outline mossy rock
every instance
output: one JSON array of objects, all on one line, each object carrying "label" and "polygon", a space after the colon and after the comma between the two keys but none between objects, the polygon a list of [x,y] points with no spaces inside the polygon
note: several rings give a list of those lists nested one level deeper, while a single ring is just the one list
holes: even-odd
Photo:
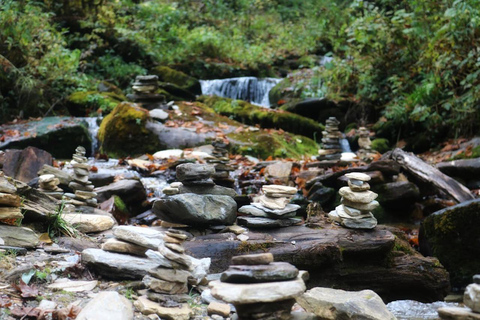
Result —
[{"label": "mossy rock", "polygon": [[279,106],[290,102],[294,98],[298,98],[294,92],[292,87],[293,85],[289,78],[285,78],[278,83],[270,90],[269,95],[269,100],[273,106],[274,105]]},{"label": "mossy rock", "polygon": [[112,112],[103,119],[99,129],[98,136],[101,147],[101,152],[106,153],[111,157],[118,158],[128,156],[133,156],[147,153],[153,153],[161,149],[160,143],[156,135],[146,129],[146,125],[149,118],[148,110],[141,108],[134,104],[123,102],[115,107]]},{"label": "mossy rock", "polygon": [[378,138],[373,140],[371,145],[372,149],[377,151],[382,154],[390,150],[389,142],[387,139],[383,138]]},{"label": "mossy rock", "polygon": [[156,75],[159,77],[159,81],[172,84],[177,86],[188,91],[189,91],[195,95],[201,95],[201,86],[199,80],[184,73],[165,66],[159,66],[152,69],[151,73]]},{"label": "mossy rock", "polygon": [[175,101],[191,101],[195,100],[196,96],[195,94],[189,91],[188,90],[174,84],[165,82],[159,82],[158,84],[160,89],[158,90],[163,90],[169,94],[165,96],[167,99],[170,98]]},{"label": "mossy rock", "polygon": [[201,96],[198,100],[202,102],[219,114],[226,116],[243,123],[251,125],[259,125],[263,128],[275,128],[312,138],[316,135],[319,138],[324,127],[320,124],[312,120],[299,115],[288,112],[263,108],[254,105],[242,100],[235,100],[213,96]]},{"label": "mossy rock", "polygon": [[453,286],[460,287],[471,283],[472,276],[479,273],[480,267],[480,199],[474,199],[436,212],[429,216],[425,219],[420,230],[420,250],[425,255],[434,254],[445,267],[450,274],[450,279]]},{"label": "mossy rock", "polygon": [[97,113],[100,111],[104,115],[109,114],[119,103],[128,100],[122,93],[122,95],[112,92],[86,91],[79,91],[71,94],[67,99],[66,105],[69,112],[72,116],[82,117]]}]

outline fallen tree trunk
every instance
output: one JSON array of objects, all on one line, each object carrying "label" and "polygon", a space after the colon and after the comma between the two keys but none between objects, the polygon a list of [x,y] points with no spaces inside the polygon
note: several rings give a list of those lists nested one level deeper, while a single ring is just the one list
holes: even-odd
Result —
[{"label": "fallen tree trunk", "polygon": [[398,148],[386,156],[397,162],[409,177],[416,182],[420,189],[423,189],[424,193],[430,194],[439,193],[445,197],[459,203],[474,199],[474,197],[467,188],[455,180],[444,174],[434,167],[426,163],[422,160],[411,153],[408,153]]}]

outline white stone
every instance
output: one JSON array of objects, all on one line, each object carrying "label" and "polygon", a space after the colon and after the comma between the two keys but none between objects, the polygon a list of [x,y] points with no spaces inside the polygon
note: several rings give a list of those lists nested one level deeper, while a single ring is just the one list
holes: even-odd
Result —
[{"label": "white stone", "polygon": [[366,182],[371,180],[371,177],[368,175],[364,173],[356,172],[351,172],[353,173],[348,173],[344,175],[347,177],[347,178],[357,180],[364,181]]},{"label": "white stone", "polygon": [[475,283],[467,286],[465,291],[464,294],[464,304],[475,312],[480,314],[480,284],[475,284]]},{"label": "white stone", "polygon": [[165,233],[160,231],[155,230],[151,228],[138,227],[134,226],[118,226],[113,229],[113,235],[119,239],[139,245],[145,247],[156,250],[158,246],[163,245],[164,241]]},{"label": "white stone", "polygon": [[97,294],[95,298],[88,303],[77,316],[75,320],[90,320],[94,319],[111,320],[130,320],[134,319],[134,315],[132,303],[125,297],[114,291],[105,291]]},{"label": "white stone", "polygon": [[163,110],[161,109],[154,109],[149,111],[149,116],[154,119],[157,119],[162,121],[167,119],[169,118],[169,114]]},{"label": "white stone", "polygon": [[280,185],[264,185],[263,187],[262,185],[262,190],[266,193],[285,193],[287,194],[294,195],[297,193],[297,189],[293,187],[286,186]]},{"label": "white stone", "polygon": [[63,214],[62,217],[65,221],[69,223],[76,229],[84,233],[99,232],[111,229],[114,225],[115,221],[112,217],[108,215],[88,214],[75,213],[71,214]]},{"label": "white stone", "polygon": [[165,150],[159,151],[153,154],[153,158],[157,160],[163,160],[171,158],[181,158],[183,155],[184,151],[180,149],[168,149],[170,150]]},{"label": "white stone", "polygon": [[276,210],[280,210],[285,208],[288,203],[291,200],[285,197],[279,198],[273,198],[267,197],[264,195],[261,196],[256,198],[256,201],[262,205],[270,209]]},{"label": "white stone", "polygon": [[91,291],[97,286],[98,282],[97,280],[89,281],[77,281],[71,280],[67,278],[60,278],[62,279],[58,279],[53,283],[47,286],[47,288],[55,290],[63,290],[69,292],[74,292]]},{"label": "white stone", "polygon": [[350,189],[350,187],[344,187],[340,188],[339,193],[343,198],[355,203],[361,203],[366,204],[371,202],[377,198],[379,194],[373,193],[375,192],[369,191],[355,192]]}]

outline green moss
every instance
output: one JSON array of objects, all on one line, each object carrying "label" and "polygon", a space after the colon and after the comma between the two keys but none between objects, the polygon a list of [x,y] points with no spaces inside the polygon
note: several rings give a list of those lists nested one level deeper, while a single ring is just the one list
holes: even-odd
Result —
[{"label": "green moss", "polygon": [[161,146],[156,135],[145,128],[148,117],[148,111],[133,104],[125,102],[116,106],[112,112],[104,118],[100,126],[98,134],[99,141],[101,145],[101,152],[107,153],[110,157],[119,158],[131,155],[138,155],[147,152],[151,153],[160,150]]},{"label": "green moss", "polygon": [[67,108],[72,115],[77,116],[86,116],[93,113],[96,113],[100,110],[103,115],[110,113],[120,102],[127,100],[125,96],[113,92],[83,91],[79,91],[71,94],[67,99]]},{"label": "green moss", "polygon": [[159,77],[159,81],[167,83],[173,84],[183,89],[190,91],[194,94],[201,95],[201,88],[199,80],[184,73],[180,71],[175,70],[165,66],[159,66],[152,69],[151,73],[156,75]]},{"label": "green moss", "polygon": [[452,160],[466,159],[479,158],[480,158],[480,145],[473,148],[472,151],[471,155],[468,156],[463,152],[459,154],[452,157]]},{"label": "green moss", "polygon": [[122,198],[116,195],[114,195],[114,204],[116,208],[122,212],[127,213],[129,212],[126,206],[126,205],[122,199]]},{"label": "green moss", "polygon": [[243,123],[251,125],[259,124],[263,128],[272,128],[281,129],[296,134],[298,134],[313,138],[315,134],[320,135],[324,127],[320,124],[313,120],[296,114],[279,110],[273,110],[259,107],[244,101],[212,96],[203,96],[198,99],[220,114],[229,117]]},{"label": "green moss", "polygon": [[373,140],[371,145],[372,149],[377,151],[381,153],[384,153],[390,150],[389,142],[387,139],[383,138],[378,138],[374,140]]},{"label": "green moss", "polygon": [[269,248],[274,246],[274,244],[269,242],[254,243],[245,241],[242,241],[237,248],[238,253],[249,253],[256,252],[262,250],[263,252],[267,252]]}]

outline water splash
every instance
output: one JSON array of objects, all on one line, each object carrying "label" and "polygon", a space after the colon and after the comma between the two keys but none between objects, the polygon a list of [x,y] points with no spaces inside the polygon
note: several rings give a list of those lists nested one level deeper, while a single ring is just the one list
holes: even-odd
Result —
[{"label": "water splash", "polygon": [[237,78],[233,78],[209,80],[200,80],[203,95],[215,95],[221,97],[244,100],[263,107],[269,107],[270,105],[268,94],[273,87],[283,79],[275,78],[264,78],[260,79],[255,77],[241,77]]},{"label": "water splash", "polygon": [[432,303],[422,303],[417,301],[409,300],[397,300],[399,301],[394,301],[387,304],[387,308],[396,316],[398,320],[408,320],[439,319],[437,310],[441,307],[457,307],[460,305],[457,303],[450,303],[439,301]]}]

